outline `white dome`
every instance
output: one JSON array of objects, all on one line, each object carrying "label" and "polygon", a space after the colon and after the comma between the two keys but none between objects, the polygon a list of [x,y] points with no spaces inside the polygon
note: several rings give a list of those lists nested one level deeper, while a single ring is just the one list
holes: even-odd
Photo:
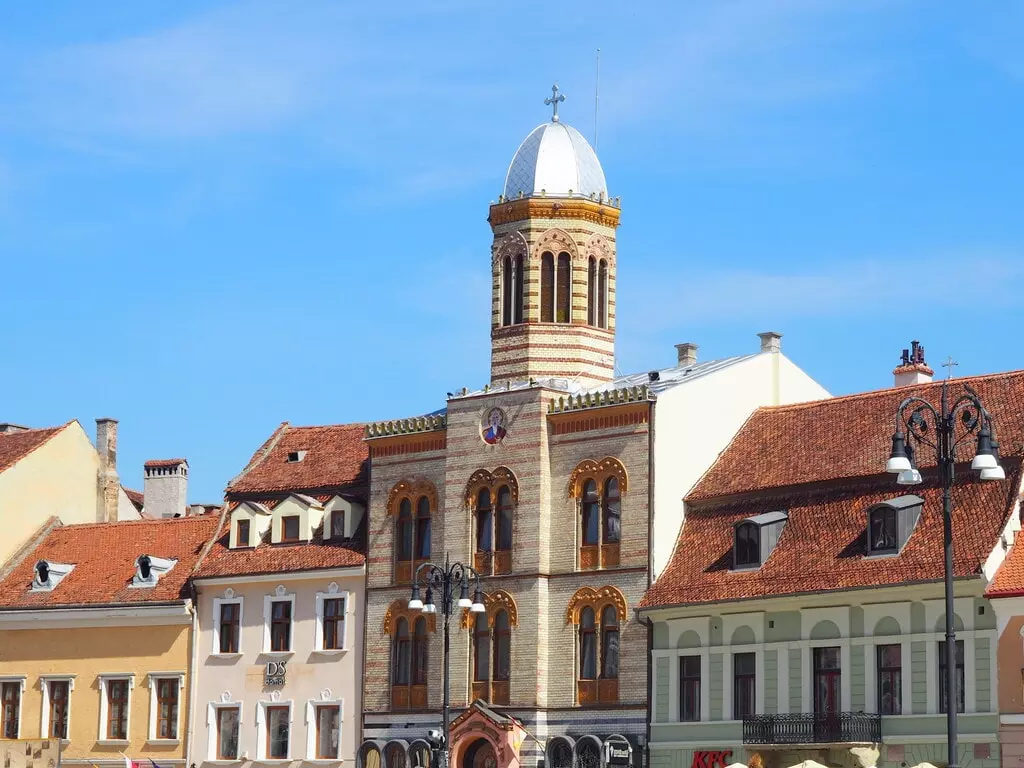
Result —
[{"label": "white dome", "polygon": [[561,122],[552,121],[539,126],[528,135],[516,152],[508,169],[504,189],[505,199],[545,195],[549,197],[576,197],[607,196],[605,176],[594,150],[577,130]]}]

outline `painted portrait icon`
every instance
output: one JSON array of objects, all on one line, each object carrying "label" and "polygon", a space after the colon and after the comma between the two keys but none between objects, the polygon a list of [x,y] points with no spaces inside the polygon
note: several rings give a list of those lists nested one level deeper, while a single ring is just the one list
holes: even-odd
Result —
[{"label": "painted portrait icon", "polygon": [[506,434],[505,421],[505,413],[499,408],[492,408],[487,414],[484,421],[482,435],[485,442],[490,445],[496,444],[502,440]]}]

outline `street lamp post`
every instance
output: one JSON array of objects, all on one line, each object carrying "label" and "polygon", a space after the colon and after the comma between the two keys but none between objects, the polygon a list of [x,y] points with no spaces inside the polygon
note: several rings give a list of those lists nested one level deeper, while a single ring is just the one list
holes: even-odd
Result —
[{"label": "street lamp post", "polygon": [[957,737],[956,644],[954,623],[952,513],[951,489],[954,481],[957,448],[976,435],[976,448],[971,468],[980,472],[980,480],[1002,480],[1006,476],[999,463],[998,444],[994,438],[992,418],[973,389],[965,384],[963,394],[950,404],[949,378],[942,383],[940,404],[938,408],[919,396],[912,396],[905,399],[898,407],[890,457],[886,464],[886,471],[895,474],[900,485],[916,485],[923,481],[915,462],[916,444],[934,449],[942,490],[944,537],[944,563],[946,664],[947,764],[948,768],[957,768]]},{"label": "street lamp post", "polygon": [[[443,721],[438,768],[448,768],[450,757],[450,649],[449,621],[455,609],[467,609],[472,613],[481,613],[486,610],[479,575],[473,568],[458,562],[450,563],[446,554],[444,566],[428,562],[417,567],[413,579],[412,594],[407,606],[411,610],[419,610],[426,614],[436,614],[439,610],[434,598],[437,596],[443,618]],[[473,600],[469,598],[470,578],[475,584]],[[422,600],[420,595],[421,581],[426,590]],[[455,598],[456,587],[459,591],[459,598]]]}]

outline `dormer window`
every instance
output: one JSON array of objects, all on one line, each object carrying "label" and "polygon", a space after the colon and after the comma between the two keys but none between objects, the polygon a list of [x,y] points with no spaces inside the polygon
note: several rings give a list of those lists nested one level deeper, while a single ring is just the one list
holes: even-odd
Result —
[{"label": "dormer window", "polygon": [[31,587],[31,591],[51,591],[74,569],[74,565],[54,562],[45,560],[41,560],[36,563]]},{"label": "dormer window", "polygon": [[774,511],[747,518],[737,523],[734,530],[733,567],[736,570],[759,568],[767,561],[775,547],[788,518],[788,511]]},{"label": "dormer window", "polygon": [[923,504],[923,498],[912,494],[895,498],[876,505],[869,509],[867,515],[867,555],[891,555],[898,554],[909,539],[919,520]]},{"label": "dormer window", "polygon": [[281,539],[282,542],[295,542],[299,541],[300,523],[300,516],[296,515],[286,516],[281,518],[281,527],[282,532]]},{"label": "dormer window", "polygon": [[247,519],[239,519],[236,524],[236,547],[250,547],[250,521]]},{"label": "dormer window", "polygon": [[294,463],[301,462],[305,458],[307,451],[305,450],[289,451],[286,459],[288,463]]},{"label": "dormer window", "polygon": [[131,587],[148,588],[155,586],[161,577],[174,567],[178,560],[161,558],[144,554],[138,557],[136,561],[136,572],[133,577]]}]

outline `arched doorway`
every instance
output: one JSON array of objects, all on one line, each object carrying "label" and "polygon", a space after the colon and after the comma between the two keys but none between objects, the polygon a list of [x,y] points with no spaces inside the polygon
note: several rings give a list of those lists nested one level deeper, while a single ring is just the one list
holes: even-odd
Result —
[{"label": "arched doorway", "polygon": [[460,768],[497,768],[497,758],[493,745],[487,740],[483,738],[478,738],[465,749],[463,759]]}]

